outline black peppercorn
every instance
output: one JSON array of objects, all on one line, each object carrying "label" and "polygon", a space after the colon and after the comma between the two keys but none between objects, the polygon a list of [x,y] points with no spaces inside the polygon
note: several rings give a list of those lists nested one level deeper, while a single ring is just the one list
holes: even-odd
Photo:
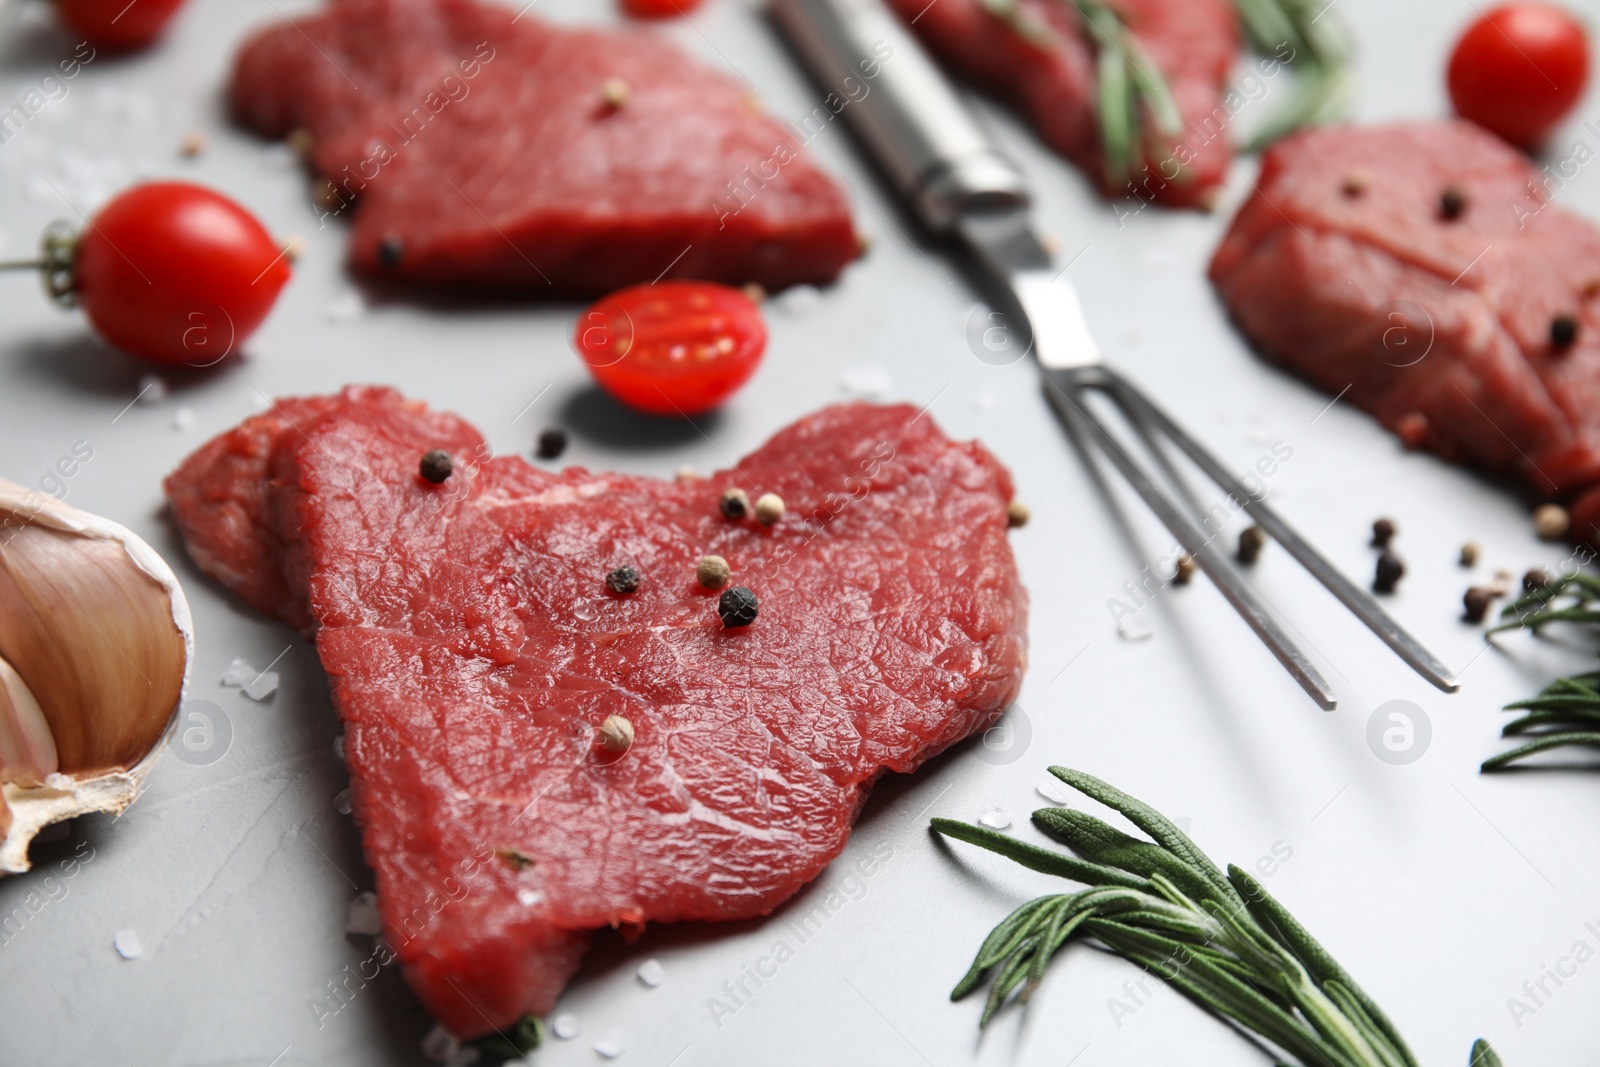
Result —
[{"label": "black peppercorn", "polygon": [[542,432],[537,439],[536,452],[537,459],[552,460],[558,458],[565,450],[568,444],[568,438],[566,433],[559,429],[549,429]]},{"label": "black peppercorn", "polygon": [[1554,580],[1550,573],[1542,568],[1533,568],[1526,572],[1522,580],[1523,590],[1531,592],[1537,590],[1550,588]]},{"label": "black peppercorn", "polygon": [[614,569],[607,574],[605,581],[607,588],[616,594],[629,594],[637,590],[641,581],[641,576],[637,569],[630,565],[624,565]]},{"label": "black peppercorn", "polygon": [[450,455],[442,450],[435,449],[424,454],[419,463],[419,473],[427,481],[434,484],[441,484],[450,477],[453,471],[453,462]]},{"label": "black peppercorn", "polygon": [[1396,525],[1391,519],[1381,518],[1373,522],[1371,544],[1375,547],[1387,547],[1397,531]]},{"label": "black peppercorn", "polygon": [[1390,550],[1385,549],[1377,559],[1373,588],[1376,593],[1392,593],[1396,585],[1405,572],[1405,566],[1402,560]]},{"label": "black peppercorn", "polygon": [[755,595],[749,588],[742,586],[735,586],[723,592],[718,600],[718,612],[724,627],[740,628],[750,625],[758,616],[758,604]]},{"label": "black peppercorn", "polygon": [[1258,525],[1252,525],[1240,533],[1238,545],[1237,556],[1240,563],[1248,565],[1255,563],[1267,541],[1266,531]]},{"label": "black peppercorn", "polygon": [[1568,314],[1559,314],[1552,319],[1550,327],[1550,339],[1552,346],[1561,350],[1569,347],[1576,341],[1579,324],[1575,316]]},{"label": "black peppercorn", "polygon": [[1441,217],[1446,220],[1456,220],[1464,213],[1466,206],[1466,194],[1457,187],[1451,186],[1442,191],[1439,202],[1439,212]]},{"label": "black peppercorn", "polygon": [[1464,609],[1464,620],[1471,623],[1479,623],[1483,621],[1494,598],[1493,591],[1485,587],[1475,586],[1469,588],[1464,595],[1463,599]]},{"label": "black peppercorn", "polygon": [[733,520],[743,519],[751,510],[750,500],[746,492],[738,488],[730,488],[722,493],[719,504],[720,510],[724,517]]},{"label": "black peppercorn", "polygon": [[381,240],[377,249],[377,259],[381,265],[392,268],[398,266],[404,257],[404,244],[398,236],[388,235]]}]

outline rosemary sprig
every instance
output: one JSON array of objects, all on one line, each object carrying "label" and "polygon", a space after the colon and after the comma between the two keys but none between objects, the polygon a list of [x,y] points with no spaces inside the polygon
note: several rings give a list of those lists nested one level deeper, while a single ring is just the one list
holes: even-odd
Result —
[{"label": "rosemary sprig", "polygon": [[[1051,807],[1033,812],[1033,824],[1077,855],[1060,853],[1021,842],[1005,834],[955,820],[933,819],[936,832],[1006,856],[1032,869],[1086,884],[1089,889],[1037,898],[1022,905],[993,929],[951,997],[958,1000],[991,981],[980,1025],[984,1028],[1013,995],[1024,1001],[1042,979],[1051,958],[1074,938],[1093,940],[1164,979],[1203,1008],[1271,1043],[1290,1067],[1417,1067],[1417,1062],[1391,1021],[1331,956],[1258,881],[1236,865],[1223,872],[1179,828],[1146,804],[1083,772],[1056,766],[1049,773],[1124,816],[1151,839],[1134,838],[1088,813]],[[1471,1067],[1501,1067],[1491,1048],[1480,1039],[1472,1048]]]},{"label": "rosemary sprig", "polygon": [[1347,31],[1337,19],[1329,16],[1327,0],[1232,0],[1253,49],[1264,54],[1277,54],[1286,46],[1292,49],[1290,65],[1299,73],[1291,96],[1243,147],[1246,152],[1255,152],[1296,129],[1333,120],[1343,115],[1349,104],[1353,81],[1350,70],[1353,51]]},{"label": "rosemary sprig", "polygon": [[[1483,761],[1481,771],[1498,771],[1525,757],[1553,749],[1576,746],[1600,747],[1600,670],[1556,679],[1535,697],[1507,704],[1505,709],[1525,712],[1502,729],[1502,737],[1528,738],[1521,745]],[[1600,623],[1600,578],[1580,572],[1561,576],[1528,591],[1501,611],[1501,618],[1511,620],[1489,630],[1489,634],[1525,628],[1535,631],[1552,622]]]},{"label": "rosemary sprig", "polygon": [[[1256,51],[1283,59],[1299,74],[1290,98],[1243,147],[1254,152],[1293,130],[1341,116],[1348,104],[1351,86],[1349,37],[1336,17],[1328,16],[1326,0],[1232,0],[1248,40]],[[1108,180],[1124,182],[1143,169],[1148,123],[1170,140],[1182,131],[1182,118],[1165,77],[1113,6],[1101,0],[1059,0],[1076,10],[1097,53],[1097,111]],[[1022,6],[1021,0],[981,0],[989,13],[1035,44],[1047,48],[1056,38],[1050,26]]]}]

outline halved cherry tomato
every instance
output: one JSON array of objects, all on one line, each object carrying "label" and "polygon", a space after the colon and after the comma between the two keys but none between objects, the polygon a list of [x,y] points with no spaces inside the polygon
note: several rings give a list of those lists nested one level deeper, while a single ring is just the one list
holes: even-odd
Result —
[{"label": "halved cherry tomato", "polygon": [[767,331],[757,305],[740,290],[712,283],[681,281],[631,287],[601,299],[579,318],[573,343],[601,386],[623,404],[649,413],[694,415],[715,408],[749,379],[759,363],[767,343]]},{"label": "halved cherry tomato", "polygon": [[93,219],[78,241],[73,264],[77,298],[95,329],[114,347],[153,362],[201,367],[213,365],[238,347],[264,320],[291,273],[283,250],[254,217],[237,204],[201,186],[178,182],[157,182],[138,186],[114,199]]},{"label": "halved cherry tomato", "polygon": [[114,51],[142,48],[158,38],[184,0],[54,0],[59,17],[92,45]]},{"label": "halved cherry tomato", "polygon": [[704,0],[622,0],[622,7],[625,13],[631,17],[638,18],[655,19],[686,15],[698,8]]},{"label": "halved cherry tomato", "polygon": [[1572,14],[1550,3],[1520,2],[1497,7],[1472,24],[1457,43],[1448,65],[1448,89],[1457,112],[1514,144],[1531,149],[1573,108],[1583,92],[1589,68],[1588,41],[1584,28]]}]

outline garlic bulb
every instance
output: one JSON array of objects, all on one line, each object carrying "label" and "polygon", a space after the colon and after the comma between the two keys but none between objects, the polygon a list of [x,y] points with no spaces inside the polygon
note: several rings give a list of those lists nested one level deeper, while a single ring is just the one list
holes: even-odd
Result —
[{"label": "garlic bulb", "polygon": [[180,707],[193,650],[189,608],[174,574],[149,545],[120,525],[67,506],[24,487],[0,479],[0,876],[28,870],[27,848],[35,834],[46,825],[92,812],[121,812],[137,797]]}]

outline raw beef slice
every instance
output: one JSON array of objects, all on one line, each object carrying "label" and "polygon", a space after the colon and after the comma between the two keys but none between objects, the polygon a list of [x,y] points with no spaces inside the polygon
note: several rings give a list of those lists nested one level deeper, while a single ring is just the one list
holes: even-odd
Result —
[{"label": "raw beef slice", "polygon": [[[297,623],[311,617],[344,730],[352,803],[376,877],[385,932],[422,1002],[457,1036],[475,1035],[552,1008],[596,928],[664,921],[741,919],[768,914],[838,855],[872,783],[887,770],[904,772],[990,722],[1015,697],[1024,663],[1026,601],[1006,538],[1010,477],[980,445],[954,443],[911,407],[833,406],[784,430],[732,470],[684,484],[573,468],[550,474],[515,458],[493,458],[470,425],[379,388],[350,388],[338,396],[285,402],[204,446],[169,478],[167,491],[182,534],[202,568],[260,608]],[[759,598],[759,618],[743,630],[722,627],[715,594],[695,583],[695,563],[717,553]],[[780,494],[789,511],[774,527],[722,518],[717,502],[726,487]],[[595,745],[596,727],[613,714],[632,723],[634,744],[618,757]],[[439,486],[418,477],[419,456],[437,447],[456,456],[456,473]],[[644,577],[631,596],[607,592],[604,576],[626,562]]]},{"label": "raw beef slice", "polygon": [[[1574,536],[1600,538],[1600,346],[1600,228],[1546,200],[1542,174],[1518,151],[1464,121],[1311,130],[1281,142],[1266,154],[1255,194],[1245,203],[1212,260],[1210,275],[1236,323],[1264,354],[1370,412],[1411,447],[1523,478],[1538,497],[1576,499]],[[1551,333],[1557,317],[1571,317],[1577,334],[1571,344],[1557,344]]]},{"label": "raw beef slice", "polygon": [[504,7],[468,0],[333,0],[327,13],[273,25],[248,42],[236,60],[231,89],[232,108],[241,121],[274,138],[302,129],[311,135],[313,167],[332,184],[321,217],[354,215],[351,260],[364,273],[411,283],[479,292],[590,296],[662,277],[758,283],[770,289],[832,281],[860,251],[845,198],[834,182],[805,159],[786,127],[757,113],[751,94],[732,79],[700,65],[654,32],[559,28]]},{"label": "raw beef slice", "polygon": [[1096,51],[1075,5],[1057,0],[1019,0],[1020,13],[1052,30],[1049,42],[1033,42],[987,9],[984,0],[889,0],[935,54],[953,70],[1018,107],[1046,143],[1086,170],[1107,196],[1133,196],[1181,207],[1210,206],[1233,158],[1224,95],[1241,42],[1236,14],[1229,0],[1108,0],[1166,77],[1185,126],[1176,137],[1166,138],[1149,123],[1150,135],[1143,148],[1144,164],[1132,176],[1107,174],[1097,115]]}]

